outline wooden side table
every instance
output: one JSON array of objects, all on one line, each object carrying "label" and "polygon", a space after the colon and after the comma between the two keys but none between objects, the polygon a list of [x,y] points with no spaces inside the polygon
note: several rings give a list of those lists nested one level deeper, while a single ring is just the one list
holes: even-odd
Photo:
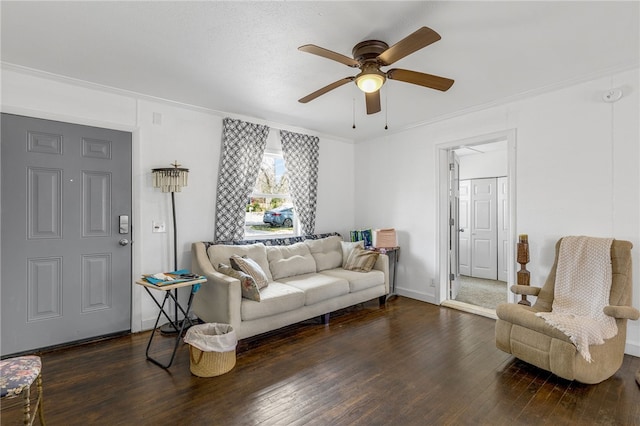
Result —
[{"label": "wooden side table", "polygon": [[[148,360],[161,367],[167,369],[172,365],[178,347],[187,322],[192,325],[189,316],[194,295],[198,290],[201,284],[207,282],[206,278],[202,278],[179,282],[174,284],[162,285],[161,286],[152,284],[143,279],[136,281],[136,284],[143,286],[149,295],[159,308],[158,315],[147,345],[145,354]],[[149,351],[158,326],[158,324],[163,314],[172,326],[178,331],[176,335],[174,348],[169,362],[165,364],[150,356]],[[188,286],[192,288],[189,297],[186,309],[181,306],[177,298],[171,290]],[[177,318],[171,319],[170,315],[165,311],[165,306],[168,300],[173,300],[174,304],[184,316],[184,320],[179,322]],[[165,293],[162,303],[159,303],[153,295],[150,289],[160,291],[164,291]]]},{"label": "wooden side table", "polygon": [[382,254],[387,254],[390,258],[390,268],[389,272],[390,276],[390,292],[386,297],[385,301],[398,295],[395,293],[396,281],[396,271],[399,258],[400,246],[395,246],[397,247],[381,248],[371,247],[370,250],[375,251]]}]

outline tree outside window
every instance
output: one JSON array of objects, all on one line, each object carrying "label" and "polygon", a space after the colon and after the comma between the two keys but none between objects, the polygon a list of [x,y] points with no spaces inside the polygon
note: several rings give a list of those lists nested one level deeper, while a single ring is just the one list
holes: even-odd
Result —
[{"label": "tree outside window", "polygon": [[289,192],[289,180],[284,160],[281,154],[265,153],[260,168],[253,191],[246,205],[245,228],[245,238],[266,237],[273,235],[281,236],[284,234],[293,235],[295,218],[292,201]]}]

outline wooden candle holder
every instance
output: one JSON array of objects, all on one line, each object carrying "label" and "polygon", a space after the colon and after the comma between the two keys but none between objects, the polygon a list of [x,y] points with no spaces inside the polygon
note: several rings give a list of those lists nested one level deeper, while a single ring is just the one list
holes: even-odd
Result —
[{"label": "wooden candle holder", "polygon": [[[519,236],[519,241],[517,244],[517,261],[520,265],[520,269],[517,273],[517,284],[529,286],[530,284],[530,272],[526,269],[526,265],[529,261],[529,254],[528,237],[525,233]],[[531,306],[531,302],[527,300],[527,295],[521,295],[521,300],[517,303],[528,306]]]}]

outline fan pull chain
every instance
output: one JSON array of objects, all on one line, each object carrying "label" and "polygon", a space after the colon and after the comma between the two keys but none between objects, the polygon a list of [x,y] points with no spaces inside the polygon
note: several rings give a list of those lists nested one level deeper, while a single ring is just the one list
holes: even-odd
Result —
[{"label": "fan pull chain", "polygon": [[352,128],[355,129],[356,129],[355,118],[355,98],[353,98],[353,121]]},{"label": "fan pull chain", "polygon": [[385,125],[384,129],[387,130],[388,130],[388,89],[386,89],[385,92]]}]

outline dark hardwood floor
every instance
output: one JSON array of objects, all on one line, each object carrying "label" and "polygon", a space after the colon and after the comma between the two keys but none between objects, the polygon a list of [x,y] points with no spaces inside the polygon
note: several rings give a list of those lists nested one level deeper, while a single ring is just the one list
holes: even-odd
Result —
[{"label": "dark hardwood floor", "polygon": [[[236,367],[227,374],[209,379],[190,375],[188,346],[181,346],[173,366],[166,371],[147,361],[144,354],[149,333],[145,332],[42,354],[43,364],[45,418],[49,425],[442,425],[517,425],[521,424],[586,425],[640,425],[640,388],[634,380],[635,371],[640,368],[640,358],[625,356],[623,367],[615,376],[598,385],[584,385],[564,380],[513,358],[494,347],[494,320],[400,297],[379,308],[374,301],[333,314],[329,325],[325,326],[315,319],[239,343]],[[2,409],[1,425],[20,424],[20,411]],[[171,339],[159,338],[168,357]]]}]

